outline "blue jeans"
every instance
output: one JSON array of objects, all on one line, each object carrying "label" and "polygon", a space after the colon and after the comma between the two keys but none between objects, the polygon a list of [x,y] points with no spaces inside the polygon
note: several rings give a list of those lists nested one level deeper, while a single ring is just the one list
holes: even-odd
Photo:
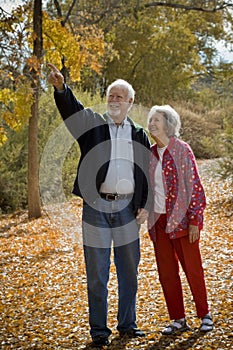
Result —
[{"label": "blue jeans", "polygon": [[118,331],[122,331],[137,327],[136,322],[136,304],[137,282],[137,271],[140,258],[139,237],[139,226],[136,222],[131,204],[128,200],[109,201],[99,198],[96,202],[94,206],[90,206],[84,202],[83,209],[83,232],[84,250],[87,278],[89,313],[90,333],[93,338],[99,335],[110,336],[111,330],[107,327],[108,297],[108,290],[107,286],[109,278],[111,249],[112,243],[114,251],[114,261],[116,268],[118,283],[118,292],[119,296],[117,317],[118,323],[117,327]]}]

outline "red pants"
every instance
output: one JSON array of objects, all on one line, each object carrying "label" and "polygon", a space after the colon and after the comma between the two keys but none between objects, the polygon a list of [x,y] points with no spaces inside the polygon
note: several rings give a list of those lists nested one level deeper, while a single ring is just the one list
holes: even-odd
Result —
[{"label": "red pants", "polygon": [[179,319],[185,317],[185,312],[182,288],[179,272],[179,267],[178,260],[180,262],[188,281],[194,300],[198,317],[201,318],[209,312],[207,300],[207,296],[201,257],[199,246],[199,240],[193,243],[189,243],[189,238],[186,236],[175,239],[170,239],[168,234],[165,233],[166,223],[166,215],[161,215],[156,223],[156,241],[153,242],[154,246],[160,282],[163,290],[170,318],[171,319]]}]

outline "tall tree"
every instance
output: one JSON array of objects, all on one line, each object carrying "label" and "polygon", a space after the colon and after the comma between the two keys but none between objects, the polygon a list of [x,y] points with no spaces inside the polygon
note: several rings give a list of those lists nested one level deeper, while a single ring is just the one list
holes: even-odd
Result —
[{"label": "tall tree", "polygon": [[33,57],[35,61],[35,64],[31,71],[32,82],[33,96],[33,103],[31,109],[31,117],[29,120],[28,143],[28,210],[29,218],[37,218],[41,216],[41,210],[39,188],[39,167],[38,144],[38,129],[39,107],[40,85],[40,78],[42,54],[43,43],[42,40],[42,0],[34,0],[33,21],[34,40],[33,41]]}]

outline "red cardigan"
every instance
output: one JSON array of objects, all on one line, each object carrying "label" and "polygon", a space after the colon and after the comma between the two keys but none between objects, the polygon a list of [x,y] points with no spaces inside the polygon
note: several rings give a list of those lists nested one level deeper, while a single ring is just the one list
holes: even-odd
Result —
[{"label": "red cardigan", "polygon": [[[166,199],[166,204],[167,224],[166,231],[169,235],[171,239],[178,238],[187,235],[189,224],[191,224],[199,227],[200,231],[203,227],[203,213],[206,206],[206,199],[204,189],[201,182],[197,167],[197,164],[192,150],[188,144],[181,140],[175,137],[172,137],[163,155],[162,166],[163,180]],[[151,147],[150,170],[150,179],[153,193],[155,188],[154,177],[155,170],[159,159],[156,143]],[[152,210],[149,216],[148,225],[149,233],[152,240],[155,240],[156,233],[154,224],[156,219],[155,213]]]}]

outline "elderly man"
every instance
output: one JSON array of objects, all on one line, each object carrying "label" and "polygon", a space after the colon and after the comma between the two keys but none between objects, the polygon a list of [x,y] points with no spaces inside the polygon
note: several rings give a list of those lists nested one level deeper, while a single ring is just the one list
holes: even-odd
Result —
[{"label": "elderly man", "polygon": [[121,336],[136,337],[145,336],[144,332],[137,328],[136,319],[136,303],[138,266],[140,258],[140,247],[139,234],[140,226],[147,218],[150,205],[148,186],[149,182],[147,177],[150,144],[145,131],[128,117],[128,113],[133,104],[135,92],[132,86],[124,80],[116,80],[107,88],[107,112],[103,115],[83,106],[81,102],[76,99],[72,91],[64,82],[64,77],[54,65],[50,64],[51,72],[47,80],[55,87],[54,96],[57,107],[67,127],[79,144],[81,152],[77,174],[72,192],[83,199],[83,209],[82,224],[84,252],[87,278],[89,313],[90,332],[94,345],[100,346],[108,345],[111,332],[107,325],[108,293],[107,284],[109,279],[111,248],[113,242],[114,256],[114,261],[117,273],[119,298],[117,318],[118,322],[117,329]]}]

